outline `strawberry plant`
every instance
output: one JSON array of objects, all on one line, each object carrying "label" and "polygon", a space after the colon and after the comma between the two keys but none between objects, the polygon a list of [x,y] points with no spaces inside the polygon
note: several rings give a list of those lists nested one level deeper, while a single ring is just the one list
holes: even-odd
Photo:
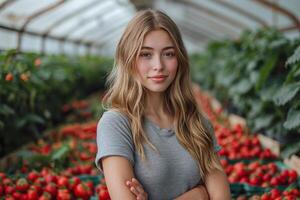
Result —
[{"label": "strawberry plant", "polygon": [[[212,91],[215,96],[221,100],[226,109],[239,115],[246,118],[248,125],[253,132],[261,132],[269,136],[278,140],[284,148],[300,140],[300,119],[299,114],[300,84],[299,80],[300,76],[300,46],[300,39],[290,40],[277,30],[273,29],[262,29],[255,31],[245,31],[239,39],[234,41],[228,40],[213,42],[209,44],[206,51],[200,55],[192,55],[191,60],[193,70],[194,80],[198,82],[203,88]],[[300,146],[299,141],[298,144],[293,145],[293,149],[288,150],[281,156],[288,156],[295,152],[299,152]]]},{"label": "strawberry plant", "polygon": [[[41,132],[47,128],[53,127],[53,125],[66,120],[61,108],[65,104],[71,102],[73,98],[80,99],[97,90],[104,88],[104,84],[106,73],[112,65],[112,60],[108,58],[92,57],[82,57],[72,58],[64,56],[47,56],[31,53],[20,54],[13,50],[9,51],[2,51],[0,54],[0,82],[1,86],[0,95],[1,100],[0,113],[0,130],[2,134],[0,137],[0,157],[15,149],[18,145],[23,144],[33,139],[38,140],[41,136]],[[92,114],[90,110],[84,110],[78,114],[83,118],[88,118]],[[15,140],[18,136],[19,140]]]}]

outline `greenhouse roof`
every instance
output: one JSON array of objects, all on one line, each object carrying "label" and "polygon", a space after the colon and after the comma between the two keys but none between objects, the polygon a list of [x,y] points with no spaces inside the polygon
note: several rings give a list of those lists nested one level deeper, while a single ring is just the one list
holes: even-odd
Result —
[{"label": "greenhouse roof", "polygon": [[300,25],[300,0],[229,0],[154,0],[150,1],[144,0],[51,0],[0,0],[0,49],[5,49],[16,48],[22,51],[32,51],[48,53],[86,54],[86,53],[110,55],[114,53],[116,44],[126,25],[138,10],[148,8],[155,8],[165,11],[177,24],[181,30],[184,40],[189,52],[201,51],[209,41],[229,38],[234,39],[238,38],[242,31],[248,29],[253,30],[262,27],[274,26],[275,27],[291,38],[299,37]]}]

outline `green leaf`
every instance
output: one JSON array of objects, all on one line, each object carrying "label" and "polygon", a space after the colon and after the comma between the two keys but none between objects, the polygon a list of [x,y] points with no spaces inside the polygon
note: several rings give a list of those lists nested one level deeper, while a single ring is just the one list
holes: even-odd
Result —
[{"label": "green leaf", "polygon": [[216,81],[218,85],[221,85],[227,87],[231,85],[238,76],[237,77],[236,71],[234,72],[230,71],[232,70],[227,70],[223,69],[223,70],[217,73]]},{"label": "green leaf", "polygon": [[1,106],[0,109],[0,114],[7,115],[5,116],[15,114],[15,112],[12,108],[7,105],[6,106],[5,104]]},{"label": "green leaf", "polygon": [[42,166],[49,165],[50,161],[50,157],[47,155],[37,154],[33,154],[33,155],[28,157],[27,160],[29,161],[28,163],[33,166]]},{"label": "green leaf", "polygon": [[294,52],[292,56],[289,57],[286,63],[286,65],[294,64],[295,63],[299,61],[300,59],[300,46],[298,46]]},{"label": "green leaf", "polygon": [[288,132],[283,126],[283,122],[281,121],[276,121],[271,123],[273,124],[267,129],[266,128],[265,134],[266,132],[266,135],[272,138],[276,138],[285,137],[288,133]]},{"label": "green leaf", "polygon": [[273,98],[274,103],[279,106],[284,105],[292,99],[297,93],[300,89],[300,82],[296,82],[296,83],[289,84],[287,85],[283,85],[275,94]]},{"label": "green leaf", "polygon": [[294,154],[298,153],[299,151],[300,153],[300,142],[295,142],[297,143],[290,144],[282,150],[281,155],[285,158],[287,158]]},{"label": "green leaf", "polygon": [[248,72],[252,72],[257,66],[258,61],[256,60],[252,60],[247,64],[246,68]]},{"label": "green leaf", "polygon": [[268,114],[270,115],[265,115],[257,117],[254,121],[254,131],[257,131],[267,127],[270,125],[274,117],[275,116]]},{"label": "green leaf", "polygon": [[284,84],[288,84],[290,82],[294,80],[292,79],[294,79],[298,76],[300,75],[300,63],[298,63],[298,65],[295,64],[291,66],[291,69],[288,74],[284,83]]},{"label": "green leaf", "polygon": [[244,94],[246,93],[251,89],[252,85],[250,81],[246,79],[243,79],[241,80],[237,83],[232,86],[229,90],[229,92],[231,95],[238,94]]},{"label": "green leaf", "polygon": [[278,59],[278,55],[276,54],[271,55],[273,56],[267,57],[268,58],[263,66],[260,70],[259,78],[257,83],[256,85],[256,89],[257,91],[260,90],[265,83],[274,67],[275,67]]},{"label": "green leaf", "polygon": [[288,129],[289,130],[297,128],[299,125],[300,127],[300,110],[296,110],[292,108],[291,107],[288,113],[287,118],[287,119],[284,123],[284,128]]},{"label": "green leaf", "polygon": [[259,77],[259,73],[257,71],[254,71],[250,72],[250,73],[249,77],[252,84],[255,84],[257,81]]},{"label": "green leaf", "polygon": [[258,94],[259,94],[261,100],[264,101],[273,101],[274,95],[278,90],[278,84],[274,83],[275,84],[272,84],[267,87],[265,87],[261,90],[260,90]]},{"label": "green leaf", "polygon": [[35,114],[29,113],[31,114],[28,114],[24,117],[19,120],[16,125],[18,127],[22,127],[26,125],[27,124],[34,123],[41,124],[45,124],[45,120],[41,117]]},{"label": "green leaf", "polygon": [[62,147],[54,151],[51,156],[51,160],[58,160],[62,159],[69,153],[70,149],[71,148],[67,145],[63,145]]},{"label": "green leaf", "polygon": [[269,48],[273,49],[283,47],[287,45],[289,41],[285,38],[281,38],[281,39],[276,40],[272,42],[269,44]]},{"label": "green leaf", "polygon": [[259,100],[251,100],[253,101],[249,101],[249,103],[251,106],[249,111],[248,114],[249,117],[253,118],[257,116],[261,113],[262,113],[263,106],[263,102]]}]

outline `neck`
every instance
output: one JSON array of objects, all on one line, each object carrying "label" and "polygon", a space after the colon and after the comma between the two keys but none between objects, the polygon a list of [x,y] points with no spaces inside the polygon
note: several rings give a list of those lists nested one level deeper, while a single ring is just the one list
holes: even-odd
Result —
[{"label": "neck", "polygon": [[146,99],[145,114],[146,116],[150,115],[159,117],[167,114],[166,107],[165,109],[164,102],[163,103],[164,99],[163,93],[158,93],[148,92],[146,95]]}]

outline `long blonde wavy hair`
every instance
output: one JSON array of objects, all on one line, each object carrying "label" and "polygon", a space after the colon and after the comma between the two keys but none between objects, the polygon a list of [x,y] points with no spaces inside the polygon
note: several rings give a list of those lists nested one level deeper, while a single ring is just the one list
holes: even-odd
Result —
[{"label": "long blonde wavy hair", "polygon": [[207,128],[204,124],[204,118],[193,96],[187,52],[184,46],[179,30],[174,22],[167,15],[160,11],[148,9],[149,10],[139,11],[133,19],[128,24],[117,46],[114,66],[107,80],[108,90],[103,99],[103,107],[107,109],[114,109],[126,115],[129,119],[131,124],[131,128],[135,149],[144,161],[145,155],[143,144],[147,143],[153,150],[157,151],[156,147],[149,141],[142,127],[145,104],[146,89],[134,78],[136,74],[136,62],[146,34],[153,30],[162,29],[168,32],[175,46],[178,63],[178,68],[176,76],[172,83],[165,92],[164,99],[164,105],[172,116],[174,116],[175,126],[174,128],[176,136],[181,144],[192,156],[198,163],[201,178],[204,180],[206,174],[215,169],[221,169],[218,160],[218,156],[215,152],[213,146],[213,139]]}]

